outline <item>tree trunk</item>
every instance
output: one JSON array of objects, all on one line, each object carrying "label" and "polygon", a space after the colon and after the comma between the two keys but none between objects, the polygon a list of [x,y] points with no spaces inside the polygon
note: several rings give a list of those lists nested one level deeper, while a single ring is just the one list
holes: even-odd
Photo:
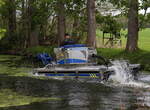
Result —
[{"label": "tree trunk", "polygon": [[96,45],[96,26],[95,11],[95,0],[87,0],[87,7],[88,21],[88,29],[87,36],[88,34],[87,40],[87,44],[90,46],[95,47]]},{"label": "tree trunk", "polygon": [[65,33],[65,9],[63,1],[59,0],[61,1],[58,1],[58,45],[60,45],[64,39]]},{"label": "tree trunk", "polygon": [[[44,42],[47,38],[46,32],[47,32],[48,16],[47,14],[46,16],[44,16],[42,23],[40,25],[40,32],[41,32],[40,36],[41,36],[40,40],[44,40]],[[49,8],[46,2],[42,2],[40,5],[41,8],[45,10],[45,13],[48,13],[48,8]]]},{"label": "tree trunk", "polygon": [[138,33],[139,29],[138,22],[138,0],[129,0],[129,4],[128,19],[128,36],[127,41],[126,50],[130,52],[136,51],[138,48]]},{"label": "tree trunk", "polygon": [[36,29],[36,23],[35,25],[33,21],[35,20],[34,19],[35,5],[35,3],[34,5],[35,0],[28,0],[28,27],[29,41],[29,47],[38,46],[39,44],[38,33],[37,35],[38,31]]},{"label": "tree trunk", "polygon": [[15,36],[16,32],[16,9],[15,0],[9,0],[8,3],[8,11],[9,15],[8,26],[8,33],[9,37],[11,37]]},{"label": "tree trunk", "polygon": [[27,17],[27,14],[26,16],[27,12],[26,10],[27,8],[26,4],[27,5],[25,2],[27,1],[23,0],[22,1],[22,13],[21,24],[22,22],[21,26],[22,24],[21,29],[21,34],[23,42],[22,40],[23,45],[22,43],[23,47],[23,48],[27,48],[27,42],[28,38],[27,33],[27,19],[26,21]]}]

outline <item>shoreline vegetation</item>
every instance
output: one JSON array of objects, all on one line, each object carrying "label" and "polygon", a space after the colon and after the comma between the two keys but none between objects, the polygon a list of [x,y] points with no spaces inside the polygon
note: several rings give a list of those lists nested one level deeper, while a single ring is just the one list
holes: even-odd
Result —
[{"label": "shoreline vegetation", "polygon": [[[130,63],[141,64],[143,68],[144,71],[150,71],[150,44],[149,46],[150,39],[149,35],[150,31],[150,28],[148,28],[141,30],[139,33],[139,47],[140,49],[135,52],[131,53],[130,52],[126,52],[124,48],[125,48],[126,42],[126,37],[123,37],[127,34],[127,30],[122,30],[122,34],[121,38],[122,42],[122,47],[120,48],[97,48],[98,54],[99,55],[100,55],[107,59],[113,59],[111,60],[118,59],[122,59],[129,60]],[[47,53],[51,55],[52,56],[54,55],[53,50],[54,47],[57,47],[55,46],[38,46],[34,47],[25,49],[11,50],[4,50],[6,49],[0,51],[0,54],[15,55],[24,56],[22,57],[32,58],[36,56],[36,54],[41,53]],[[102,32],[97,30],[97,42],[101,44],[102,44]]]},{"label": "shoreline vegetation", "polygon": [[[118,109],[139,109],[150,108],[149,101],[150,96],[148,96],[146,89],[150,85],[148,79],[143,79],[149,77],[150,73],[150,14],[149,10],[150,6],[150,0],[82,0],[0,0],[0,76],[0,110],[34,110],[38,109],[42,110],[49,109]],[[41,61],[38,60],[37,55],[41,53],[47,53],[55,60],[54,48],[55,48],[63,44],[72,44],[73,40],[75,44],[85,44],[89,47],[94,47],[97,51],[98,56],[103,56],[97,58],[98,65],[107,65],[107,67],[112,66],[111,61],[118,60],[125,60],[132,64],[141,64],[142,70],[141,74],[143,74],[142,79],[142,85],[135,82],[134,84],[124,82],[120,82],[123,78],[117,78],[121,85],[115,83],[108,86],[107,85],[96,83],[102,80],[107,80],[110,74],[102,69],[102,73],[106,73],[106,75],[99,74],[101,80],[91,81],[87,80],[75,81],[64,80],[53,78],[45,77],[45,75],[37,75],[35,68],[44,67],[43,63],[45,59]],[[90,76],[95,77],[91,72]],[[131,82],[129,76],[129,80],[123,79],[130,82]],[[141,9],[144,13],[139,13]],[[147,76],[143,73],[147,71]],[[125,83],[125,87],[121,84]],[[100,58],[103,59],[101,62]],[[66,41],[66,43],[62,42]]]},{"label": "shoreline vegetation", "polygon": [[[108,48],[97,48],[98,55],[102,56],[107,59],[118,60],[116,59],[120,60],[119,59],[129,60],[130,63],[141,64],[142,67],[144,71],[150,71],[150,61],[149,63],[150,55],[150,51],[143,50],[139,49],[139,50],[133,53],[128,52],[124,51],[124,49]],[[41,53],[49,53],[52,57],[54,53],[53,52],[53,48],[55,47],[33,47],[35,48],[31,48],[27,49],[27,53],[30,57],[31,54],[31,57],[35,57],[36,54]]]},{"label": "shoreline vegetation", "polygon": [[[114,48],[97,48],[98,55],[102,56],[107,59],[115,60],[120,59],[128,60],[130,63],[141,64],[141,65],[143,69],[143,71],[150,71],[150,63],[149,58],[150,60],[150,51],[143,50],[139,49],[139,50],[133,53],[127,52],[123,49],[119,48],[118,49]],[[23,51],[25,52],[22,53],[20,52],[14,55],[18,55],[23,57],[21,58],[31,59],[35,58],[35,56],[39,53],[47,53],[52,56],[54,55],[53,50],[54,47],[46,46],[47,47],[43,46],[39,46],[37,47],[29,48]]]}]

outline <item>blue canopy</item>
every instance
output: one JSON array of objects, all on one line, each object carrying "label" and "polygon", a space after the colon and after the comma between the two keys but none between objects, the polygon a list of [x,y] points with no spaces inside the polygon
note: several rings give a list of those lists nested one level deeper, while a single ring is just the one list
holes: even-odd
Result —
[{"label": "blue canopy", "polygon": [[74,44],[72,45],[65,45],[60,47],[63,48],[68,48],[81,47],[86,47],[86,45],[84,44]]}]

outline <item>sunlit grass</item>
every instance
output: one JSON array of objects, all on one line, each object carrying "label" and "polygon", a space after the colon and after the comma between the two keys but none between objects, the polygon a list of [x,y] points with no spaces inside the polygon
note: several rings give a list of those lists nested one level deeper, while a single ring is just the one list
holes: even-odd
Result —
[{"label": "sunlit grass", "polygon": [[[139,48],[143,50],[150,51],[150,28],[145,28],[147,29],[140,30],[139,33],[139,40],[138,45],[139,43]],[[126,45],[126,42],[127,38],[125,37],[127,34],[127,30],[123,30],[121,31],[121,35],[122,45],[123,43],[122,48],[124,49]],[[97,37],[98,41],[97,41],[99,45],[103,46],[101,45],[102,43],[102,37],[103,35],[101,31],[99,30],[97,30]]]},{"label": "sunlit grass", "polygon": [[60,98],[50,97],[39,97],[25,96],[21,94],[19,94],[10,90],[11,89],[1,89],[0,92],[0,107],[6,107],[15,106],[28,105],[35,102],[51,101],[61,100]]},{"label": "sunlit grass", "polygon": [[141,49],[150,51],[150,27],[149,29],[145,29],[141,31],[140,30],[139,37],[140,35],[139,40],[139,46]]}]

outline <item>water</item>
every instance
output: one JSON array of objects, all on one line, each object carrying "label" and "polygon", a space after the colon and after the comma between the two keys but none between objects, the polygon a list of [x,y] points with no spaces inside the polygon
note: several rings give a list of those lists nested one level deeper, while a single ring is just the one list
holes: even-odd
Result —
[{"label": "water", "polygon": [[[143,73],[139,77],[139,81],[134,81],[128,70],[124,69],[126,66],[122,61],[124,70],[120,71],[121,70],[117,68],[122,68],[118,62],[114,62],[114,66],[112,68],[116,69],[117,75],[113,76],[111,81],[103,84],[93,80],[87,79],[78,79],[80,80],[72,79],[60,79],[62,80],[54,79],[49,79],[33,77],[24,75],[18,75],[23,72],[23,73],[27,72],[33,68],[27,64],[21,65],[22,63],[18,64],[18,60],[16,61],[13,60],[14,58],[17,59],[17,57],[8,56],[2,61],[1,59],[4,59],[4,56],[0,56],[0,91],[3,90],[8,90],[13,92],[3,93],[7,96],[5,97],[0,95],[0,102],[6,103],[9,101],[11,102],[0,108],[0,110],[150,110],[150,88],[145,86],[150,85],[150,75]],[[33,101],[33,97],[36,98],[48,98],[52,97],[57,100],[53,100],[47,99],[42,101],[40,99]],[[13,105],[14,100],[19,100],[15,102],[18,103],[20,99],[20,98],[24,99],[25,103]],[[8,97],[13,101],[4,99]],[[19,96],[11,96],[12,93],[14,94]],[[139,84],[144,84],[140,87]],[[126,72],[126,75],[122,74]],[[6,100],[5,102],[1,100]],[[134,82],[135,84],[130,83]]]},{"label": "water", "polygon": [[[115,60],[117,61],[112,61],[112,65],[113,64],[110,68],[115,71],[115,75],[112,75],[110,79],[110,81],[111,79],[116,86],[118,84],[116,84],[117,82],[120,86],[124,86],[137,87],[146,88],[150,88],[150,85],[146,83],[142,82],[145,81],[145,79],[142,81],[140,77],[138,81],[136,80],[134,80],[134,76],[132,75],[131,71],[128,66],[128,62],[124,60]],[[144,78],[148,77],[146,76],[145,76],[143,74]],[[142,74],[142,72],[140,73]]]},{"label": "water", "polygon": [[110,78],[114,81],[116,81],[120,83],[120,84],[124,84],[130,82],[132,82],[134,79],[129,68],[128,69],[128,65],[127,62],[122,60],[123,61],[115,60],[117,61],[113,61],[112,64],[113,64],[110,68],[114,70],[115,71],[115,75],[114,75]]}]

